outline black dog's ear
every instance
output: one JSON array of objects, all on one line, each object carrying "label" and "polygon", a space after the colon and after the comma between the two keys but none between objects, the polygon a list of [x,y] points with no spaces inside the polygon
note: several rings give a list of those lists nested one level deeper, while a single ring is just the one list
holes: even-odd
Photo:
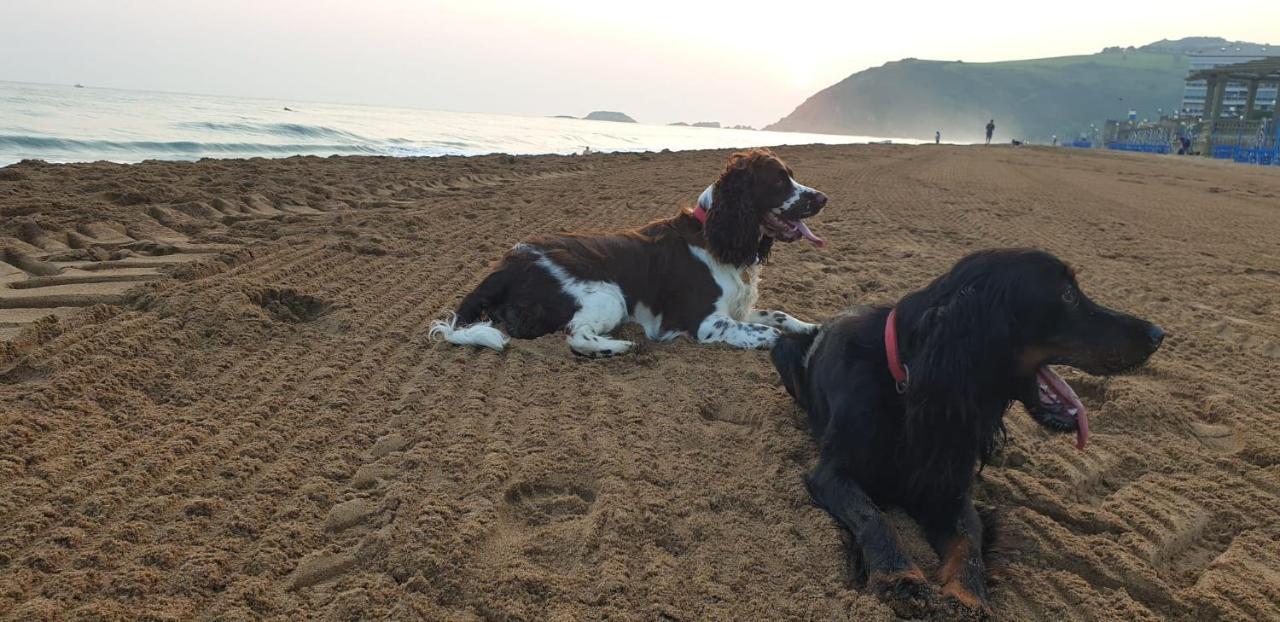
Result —
[{"label": "black dog's ear", "polygon": [[760,237],[760,221],[754,204],[753,187],[752,156],[744,154],[735,154],[718,180],[713,191],[712,205],[707,217],[704,233],[711,253],[718,261],[737,266],[746,266],[757,262]]},{"label": "black dog's ear", "polygon": [[912,421],[911,430],[936,430],[945,423],[947,428],[964,430],[978,440],[979,458],[985,462],[993,448],[995,432],[1002,429],[1002,415],[1010,401],[1003,390],[1014,356],[1007,292],[992,282],[962,286],[935,300],[914,318],[911,325],[899,327],[909,335],[906,358],[909,376],[905,396],[907,415]]}]

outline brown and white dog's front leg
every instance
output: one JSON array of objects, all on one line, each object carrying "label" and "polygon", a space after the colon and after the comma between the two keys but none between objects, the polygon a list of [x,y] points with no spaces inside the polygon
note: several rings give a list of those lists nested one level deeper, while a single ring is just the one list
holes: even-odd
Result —
[{"label": "brown and white dog's front leg", "polygon": [[782,333],[776,328],[762,324],[738,321],[723,315],[711,315],[702,321],[697,332],[697,339],[699,343],[714,343],[723,342],[735,347],[747,349],[764,349],[771,348]]},{"label": "brown and white dog's front leg", "polygon": [[820,326],[815,324],[804,322],[784,312],[778,311],[753,309],[747,316],[747,322],[754,324],[761,324],[779,329],[784,333],[809,333],[816,332]]}]

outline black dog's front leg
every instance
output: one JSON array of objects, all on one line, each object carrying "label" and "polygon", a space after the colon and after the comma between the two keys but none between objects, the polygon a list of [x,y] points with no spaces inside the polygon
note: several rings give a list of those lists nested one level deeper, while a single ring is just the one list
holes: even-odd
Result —
[{"label": "black dog's front leg", "polygon": [[867,570],[869,591],[891,599],[898,605],[906,605],[907,609],[898,614],[910,616],[917,614],[926,604],[928,589],[923,573],[904,551],[898,534],[875,504],[856,483],[838,473],[831,461],[824,458],[807,480],[808,489],[814,502],[825,509],[850,532],[861,552],[862,560]]},{"label": "black dog's front leg", "polygon": [[966,494],[957,514],[948,512],[949,518],[923,523],[928,540],[937,553],[941,563],[939,574],[943,596],[954,600],[964,607],[991,615],[986,586],[986,570],[982,555],[983,547],[983,524],[971,500]]}]

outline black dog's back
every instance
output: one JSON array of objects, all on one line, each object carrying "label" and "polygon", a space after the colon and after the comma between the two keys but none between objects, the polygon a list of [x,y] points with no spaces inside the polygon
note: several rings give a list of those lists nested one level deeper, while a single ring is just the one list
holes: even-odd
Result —
[{"label": "black dog's back", "polygon": [[817,337],[818,333],[808,333],[804,334],[787,334],[780,337],[771,351],[771,359],[782,380],[784,386],[793,399],[803,407],[807,408],[804,389],[805,358]]},{"label": "black dog's back", "polygon": [[[833,415],[823,394],[815,394],[811,389],[814,385],[843,387],[848,394],[874,400],[877,392],[871,390],[876,383],[861,376],[857,369],[884,356],[877,351],[880,342],[878,326],[882,326],[887,310],[858,305],[831,318],[815,333],[785,335],[778,339],[771,353],[771,359],[788,393],[807,414],[811,432],[820,442]],[[817,361],[821,364],[809,365]]]}]

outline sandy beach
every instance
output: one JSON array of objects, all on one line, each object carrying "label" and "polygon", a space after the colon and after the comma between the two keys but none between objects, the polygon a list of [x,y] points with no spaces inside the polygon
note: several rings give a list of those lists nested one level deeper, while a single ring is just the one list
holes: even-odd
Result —
[{"label": "sandy beach", "polygon": [[[839,528],[808,500],[801,478],[815,460],[814,447],[763,353],[677,343],[644,345],[637,354],[599,362],[573,358],[560,337],[518,342],[502,354],[430,343],[425,328],[452,308],[503,251],[531,233],[632,227],[689,204],[719,172],[728,150],[652,154],[404,159],[353,157],[52,165],[29,161],[0,170],[0,616],[14,620],[111,619],[666,619],[893,619],[891,609],[861,591]],[[832,202],[811,224],[829,247],[780,246],[763,276],[761,305],[819,321],[853,304],[886,304],[923,285],[968,251],[997,246],[1045,247],[1076,266],[1084,289],[1100,302],[1159,322],[1170,335],[1148,367],[1107,380],[1065,373],[1092,412],[1092,444],[1080,453],[1069,435],[1048,435],[1017,406],[1007,415],[1011,441],[977,480],[975,498],[999,525],[989,558],[994,609],[1007,620],[1280,620],[1280,187],[1280,171],[1197,159],[1038,148],[867,145],[778,148],[803,183],[825,190]],[[894,515],[913,553],[930,571],[938,564],[909,521]]]}]

